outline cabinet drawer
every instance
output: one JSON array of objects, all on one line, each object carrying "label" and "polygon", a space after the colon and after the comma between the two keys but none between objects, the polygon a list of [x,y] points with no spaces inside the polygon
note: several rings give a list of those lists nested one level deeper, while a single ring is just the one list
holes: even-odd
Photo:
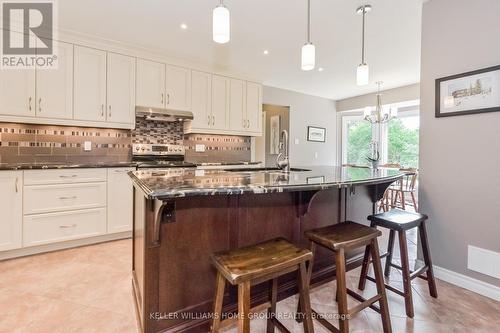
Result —
[{"label": "cabinet drawer", "polygon": [[23,246],[33,246],[62,241],[90,237],[101,235],[106,232],[106,208],[100,208],[98,209],[92,209],[44,214],[25,216],[23,226]]},{"label": "cabinet drawer", "polygon": [[106,182],[88,183],[72,184],[50,185],[24,186],[24,214],[35,214],[51,212],[73,210],[102,207],[106,207]]},{"label": "cabinet drawer", "polygon": [[56,170],[28,170],[24,172],[24,184],[27,185],[56,184],[90,182],[106,181],[106,169],[58,169]]}]

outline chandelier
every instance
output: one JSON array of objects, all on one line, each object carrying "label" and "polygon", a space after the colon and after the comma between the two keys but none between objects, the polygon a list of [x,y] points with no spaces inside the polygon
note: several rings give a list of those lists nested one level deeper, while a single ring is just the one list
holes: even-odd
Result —
[{"label": "chandelier", "polygon": [[382,104],[380,88],[383,83],[381,80],[376,83],[378,87],[378,91],[376,97],[376,103],[375,112],[373,112],[373,108],[369,106],[365,107],[364,112],[364,120],[369,122],[372,124],[381,124],[386,123],[395,118],[397,118],[397,108],[390,107],[384,108]]}]

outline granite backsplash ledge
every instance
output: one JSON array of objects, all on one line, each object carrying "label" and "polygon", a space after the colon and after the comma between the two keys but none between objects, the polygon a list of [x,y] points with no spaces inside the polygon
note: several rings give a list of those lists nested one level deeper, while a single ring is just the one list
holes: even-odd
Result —
[{"label": "granite backsplash ledge", "polygon": [[[251,160],[251,141],[250,137],[237,136],[193,134],[183,135],[183,122],[163,122],[149,121],[142,118],[137,118],[137,125],[135,130],[127,130],[75,127],[6,123],[0,123],[0,163],[91,163],[96,162],[115,163],[131,161],[132,143],[153,143],[186,145],[186,161],[197,163],[230,162],[247,162]],[[92,145],[91,151],[84,151],[84,141],[90,141]],[[205,146],[205,152],[195,152],[196,144]]]}]

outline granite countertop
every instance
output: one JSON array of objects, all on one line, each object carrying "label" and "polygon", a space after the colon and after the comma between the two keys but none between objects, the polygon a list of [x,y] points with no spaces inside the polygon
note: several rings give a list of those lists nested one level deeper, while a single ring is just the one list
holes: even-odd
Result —
[{"label": "granite countertop", "polygon": [[212,195],[228,195],[250,193],[267,193],[293,191],[320,190],[320,189],[337,188],[349,185],[363,185],[374,184],[398,179],[404,174],[400,170],[382,169],[375,170],[366,168],[340,167],[324,166],[326,167],[303,167],[308,171],[293,171],[286,173],[279,170],[265,169],[219,170],[200,170],[181,168],[177,168],[158,170],[145,169],[129,173],[136,187],[140,188],[148,198],[163,200],[178,197]]},{"label": "granite countertop", "polygon": [[[60,162],[43,162],[21,163],[0,163],[0,170],[28,170],[51,169],[63,169],[86,168],[104,168],[127,167],[136,167],[139,162],[131,161],[124,161],[122,162],[88,162],[82,163]],[[212,163],[192,163],[198,166],[214,166],[247,165],[256,165],[262,162],[214,162]]]},{"label": "granite countertop", "polygon": [[52,169],[62,169],[85,168],[103,168],[126,167],[135,167],[137,163],[129,161],[125,162],[106,162],[84,163],[72,163],[56,162],[14,163],[0,163],[0,170],[29,170]]}]

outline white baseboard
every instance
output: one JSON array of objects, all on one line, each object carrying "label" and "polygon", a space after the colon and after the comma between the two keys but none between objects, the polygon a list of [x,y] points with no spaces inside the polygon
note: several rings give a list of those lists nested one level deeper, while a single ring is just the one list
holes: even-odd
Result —
[{"label": "white baseboard", "polygon": [[[490,284],[474,278],[469,277],[441,267],[433,265],[434,274],[436,278],[471,291],[484,296],[500,302],[500,287]],[[419,265],[423,265],[423,262],[421,260],[417,260]]]},{"label": "white baseboard", "polygon": [[67,241],[48,244],[37,246],[29,247],[6,251],[0,252],[0,261],[10,259],[31,255],[62,250],[77,247],[95,244],[105,242],[129,238],[131,237],[132,233],[131,231],[125,231],[127,232],[122,232],[86,238]]}]

